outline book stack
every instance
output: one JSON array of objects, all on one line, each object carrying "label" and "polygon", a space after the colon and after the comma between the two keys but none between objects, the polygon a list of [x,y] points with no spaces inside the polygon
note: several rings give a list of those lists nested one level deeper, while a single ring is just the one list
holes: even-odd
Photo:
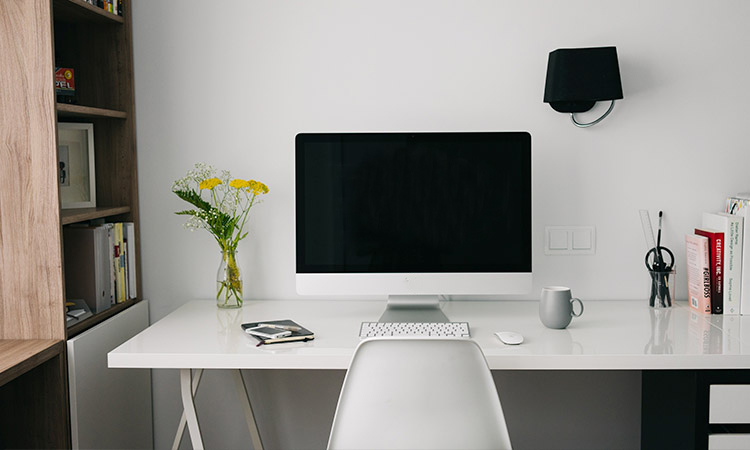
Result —
[{"label": "book stack", "polygon": [[122,0],[84,0],[85,2],[103,9],[111,13],[122,16]]},{"label": "book stack", "polygon": [[74,225],[63,227],[66,295],[69,298],[82,298],[94,313],[99,313],[118,303],[137,297],[137,283],[135,269],[136,253],[134,224],[130,222],[123,223],[108,223],[96,226],[80,226]]},{"label": "book stack", "polygon": [[688,286],[690,306],[699,312],[706,313],[731,315],[750,314],[750,261],[746,261],[750,254],[750,239],[744,239],[750,232],[747,228],[750,224],[747,215],[750,210],[750,194],[739,194],[727,199],[725,211],[713,213],[703,213],[701,227],[695,229],[693,234],[686,236],[686,250],[688,270]]}]

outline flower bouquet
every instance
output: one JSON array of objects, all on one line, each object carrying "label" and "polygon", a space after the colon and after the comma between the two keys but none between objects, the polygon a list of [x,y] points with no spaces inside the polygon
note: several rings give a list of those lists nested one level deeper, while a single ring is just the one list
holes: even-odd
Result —
[{"label": "flower bouquet", "polygon": [[236,259],[237,247],[239,242],[248,235],[244,230],[251,207],[260,201],[258,196],[266,194],[270,191],[265,184],[257,181],[232,178],[230,171],[222,171],[217,177],[217,171],[211,166],[203,163],[199,163],[182,178],[175,181],[171,189],[178,197],[192,205],[194,209],[180,211],[175,214],[190,216],[185,225],[187,229],[207,229],[219,245],[222,254],[222,258],[217,276],[217,306],[224,308],[237,308],[243,305],[243,287],[241,274]]}]

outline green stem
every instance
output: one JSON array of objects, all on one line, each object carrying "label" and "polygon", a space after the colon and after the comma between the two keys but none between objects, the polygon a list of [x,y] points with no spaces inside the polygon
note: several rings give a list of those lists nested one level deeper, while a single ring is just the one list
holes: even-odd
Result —
[{"label": "green stem", "polygon": [[[237,237],[242,236],[242,232],[244,228],[246,221],[246,220],[253,205],[255,197],[255,194],[253,194],[246,209],[244,211],[242,221],[238,229]],[[237,241],[234,245],[235,249],[238,243]]]},{"label": "green stem", "polygon": [[233,244],[225,242],[222,251],[222,261],[224,269],[224,273],[219,275],[221,277],[218,281],[219,285],[217,295],[218,302],[223,294],[224,299],[223,306],[227,306],[230,299],[234,299],[238,306],[241,306],[243,302],[242,295],[242,282],[234,251],[227,248]]}]

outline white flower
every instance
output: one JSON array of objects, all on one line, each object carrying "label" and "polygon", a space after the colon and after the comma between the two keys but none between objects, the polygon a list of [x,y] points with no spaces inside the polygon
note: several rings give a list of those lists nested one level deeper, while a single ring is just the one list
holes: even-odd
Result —
[{"label": "white flower", "polygon": [[187,172],[186,178],[190,180],[199,185],[201,181],[211,178],[215,177],[216,170],[210,165],[203,163],[196,163],[194,168]]}]

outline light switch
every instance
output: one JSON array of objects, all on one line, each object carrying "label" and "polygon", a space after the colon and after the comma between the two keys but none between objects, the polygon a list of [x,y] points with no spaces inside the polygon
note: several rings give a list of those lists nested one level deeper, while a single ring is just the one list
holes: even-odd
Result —
[{"label": "light switch", "polygon": [[548,231],[549,249],[554,250],[563,250],[568,249],[568,237],[569,233],[565,230],[557,229],[552,229]]},{"label": "light switch", "polygon": [[582,229],[578,230],[572,230],[572,248],[575,250],[590,250],[592,242],[591,235],[591,231],[587,229]]},{"label": "light switch", "polygon": [[595,254],[595,226],[547,226],[545,229],[545,254],[550,255],[591,255]]}]

